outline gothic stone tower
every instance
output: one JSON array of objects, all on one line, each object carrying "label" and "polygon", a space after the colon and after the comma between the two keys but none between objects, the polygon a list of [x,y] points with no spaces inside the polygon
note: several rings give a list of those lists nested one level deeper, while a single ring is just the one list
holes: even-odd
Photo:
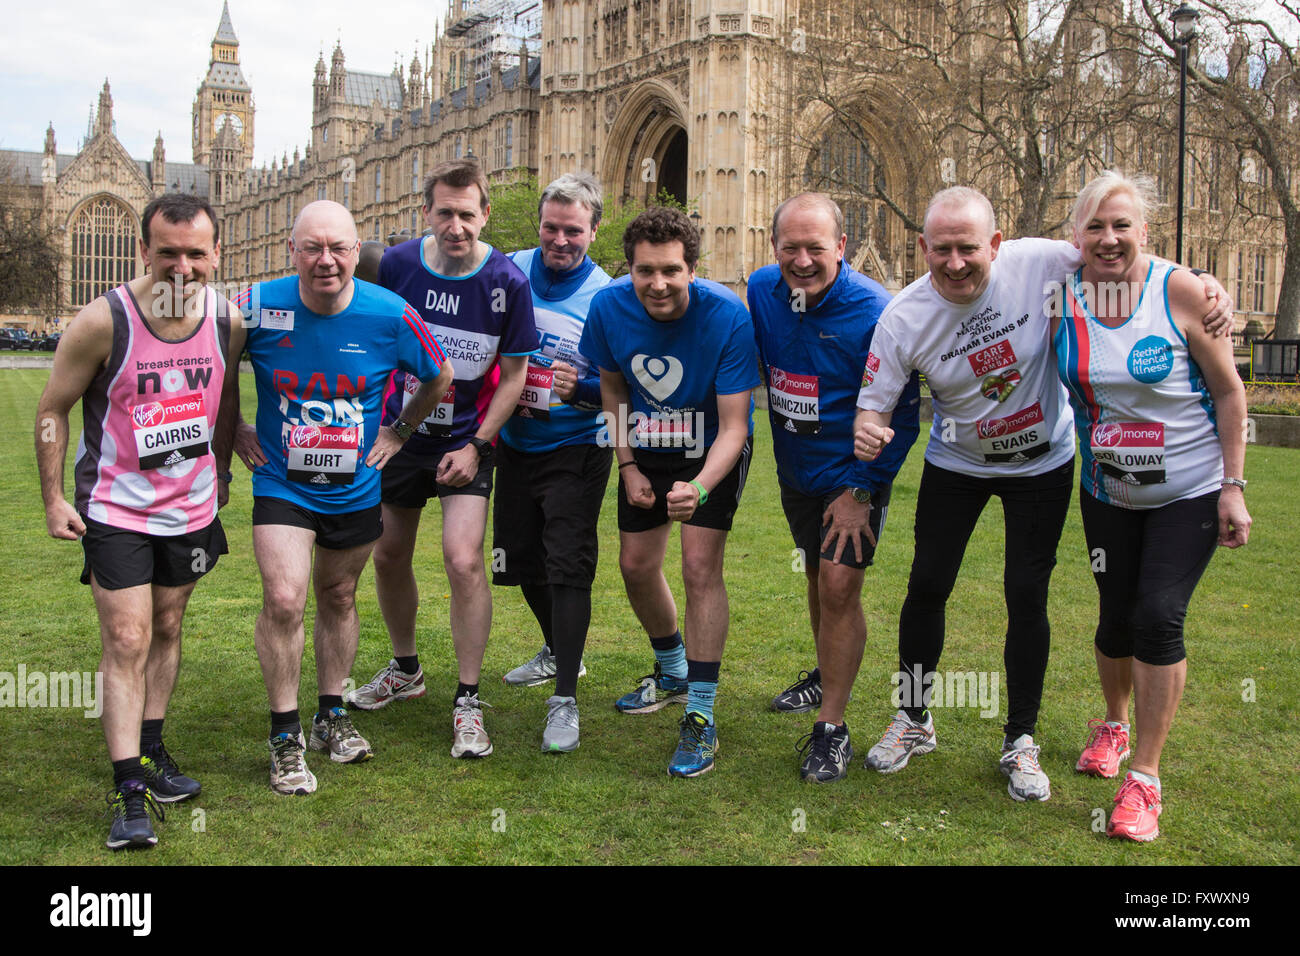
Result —
[{"label": "gothic stone tower", "polygon": [[223,181],[216,175],[218,159],[227,164],[231,157],[231,136],[223,137],[222,157],[213,154],[223,127],[229,125],[233,136],[235,169],[246,170],[253,164],[255,99],[239,65],[239,47],[226,2],[211,48],[211,58],[207,75],[198,88],[193,107],[193,160],[195,164],[211,166],[214,174],[212,187],[214,198],[221,199],[217,185]]}]

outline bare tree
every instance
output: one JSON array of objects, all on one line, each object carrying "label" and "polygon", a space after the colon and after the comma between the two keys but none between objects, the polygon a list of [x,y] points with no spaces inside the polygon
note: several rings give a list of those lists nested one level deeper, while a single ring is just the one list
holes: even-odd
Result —
[{"label": "bare tree", "polygon": [[[1246,216],[1279,223],[1283,234],[1284,260],[1276,313],[1276,337],[1300,338],[1300,209],[1293,187],[1293,175],[1300,157],[1300,79],[1296,36],[1300,33],[1300,7],[1292,0],[1253,0],[1249,3],[1218,0],[1201,3],[1199,54],[1188,59],[1188,82],[1223,108],[1216,118],[1223,138],[1238,150],[1235,203]],[[1166,8],[1149,0],[1142,0],[1142,7],[1160,44],[1159,52],[1175,64],[1177,55]]]},{"label": "bare tree", "polygon": [[58,272],[61,259],[61,250],[57,235],[44,216],[38,190],[16,182],[12,169],[6,165],[0,167],[0,311],[35,310],[45,313],[55,312],[58,308]]}]

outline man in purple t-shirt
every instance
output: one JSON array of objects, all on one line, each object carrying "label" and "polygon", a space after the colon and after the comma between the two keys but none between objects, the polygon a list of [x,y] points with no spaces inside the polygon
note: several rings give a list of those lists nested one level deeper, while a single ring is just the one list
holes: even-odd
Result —
[{"label": "man in purple t-shirt", "polygon": [[[480,670],[491,624],[491,598],[482,557],[496,434],[515,409],[525,382],[528,358],[539,347],[527,277],[507,258],[478,237],[490,214],[487,180],[475,159],[444,162],[432,170],[424,189],[424,214],[433,234],[388,248],[379,265],[379,284],[403,296],[433,332],[457,371],[456,383],[425,421],[405,425],[411,434],[401,453],[384,469],[382,490],[383,534],[374,552],[378,596],[393,648],[393,659],[369,682],[348,694],[348,703],[362,709],[378,709],[396,700],[422,696],[426,689],[416,649],[415,627],[418,593],[412,562],[422,508],[434,496],[442,506],[443,558],[450,586],[450,627],[460,673],[453,711],[453,757],[485,757],[492,752],[478,696]],[[397,419],[404,397],[420,383],[395,372],[383,422]]]}]

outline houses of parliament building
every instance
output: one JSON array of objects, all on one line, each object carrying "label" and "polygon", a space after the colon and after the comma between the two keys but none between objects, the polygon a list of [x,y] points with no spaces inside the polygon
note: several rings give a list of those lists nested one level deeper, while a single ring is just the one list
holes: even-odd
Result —
[{"label": "houses of parliament building", "polygon": [[[853,9],[872,5],[899,43],[937,29],[948,3],[811,0],[454,0],[432,45],[408,64],[380,74],[349,67],[342,42],[314,65],[309,138],[301,151],[254,166],[256,111],[228,4],[223,9],[193,106],[192,163],[170,162],[160,136],[149,159],[132,158],[113,133],[114,100],[106,80],[86,140],[75,154],[59,153],[53,126],[45,131],[44,151],[0,150],[9,201],[41,207],[63,244],[57,316],[21,314],[0,319],[35,327],[64,320],[106,290],[138,273],[139,216],[148,200],[168,190],[205,194],[219,214],[223,252],[219,280],[250,283],[289,272],[287,241],[297,211],[312,200],[333,199],[351,209],[362,239],[401,239],[424,231],[421,190],[425,174],[439,161],[473,154],[496,184],[530,174],[543,183],[566,171],[587,169],[600,177],[608,202],[647,202],[665,190],[699,214],[703,271],[741,293],[747,274],[771,261],[770,218],[779,200],[805,187],[827,191],[841,201],[853,264],[896,291],[925,269],[915,247],[915,226],[931,193],[955,181],[979,185],[994,198],[1005,234],[1014,235],[1014,180],[980,173],[976,145],[939,128],[934,102],[919,101],[890,80],[887,63],[865,76],[836,63],[853,39]],[[1240,230],[1237,242],[1217,224],[1210,201],[1188,208],[1188,263],[1213,269],[1237,299],[1239,328],[1254,317],[1271,329],[1283,248],[1277,227]],[[1085,170],[1052,198],[1058,226]],[[1153,224],[1153,242],[1174,232],[1169,210]],[[1094,172],[1113,158],[1099,155]],[[1101,12],[1120,4],[1098,0]]]}]

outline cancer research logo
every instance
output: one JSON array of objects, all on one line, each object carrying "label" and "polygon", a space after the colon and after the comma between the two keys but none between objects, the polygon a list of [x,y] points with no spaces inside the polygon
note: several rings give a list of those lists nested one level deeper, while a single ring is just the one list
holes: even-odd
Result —
[{"label": "cancer research logo", "polygon": [[1173,369],[1173,350],[1171,344],[1163,337],[1151,335],[1139,340],[1134,346],[1128,357],[1128,368],[1131,376],[1136,380],[1145,384],[1154,384],[1166,378]]},{"label": "cancer research logo", "polygon": [[315,448],[321,443],[321,433],[318,427],[309,424],[295,426],[291,433],[291,445],[300,448]]},{"label": "cancer research logo", "polygon": [[1100,447],[1110,447],[1119,445],[1122,435],[1122,428],[1117,424],[1110,423],[1094,426],[1092,440],[1094,445]]},{"label": "cancer research logo", "polygon": [[132,412],[132,418],[136,425],[142,428],[154,426],[162,420],[164,413],[163,405],[159,402],[152,402],[147,404],[137,405]]},{"label": "cancer research logo", "polygon": [[652,397],[661,402],[666,401],[681,383],[683,372],[682,362],[672,356],[655,357],[640,353],[633,356],[631,364],[633,373],[639,383]]}]

